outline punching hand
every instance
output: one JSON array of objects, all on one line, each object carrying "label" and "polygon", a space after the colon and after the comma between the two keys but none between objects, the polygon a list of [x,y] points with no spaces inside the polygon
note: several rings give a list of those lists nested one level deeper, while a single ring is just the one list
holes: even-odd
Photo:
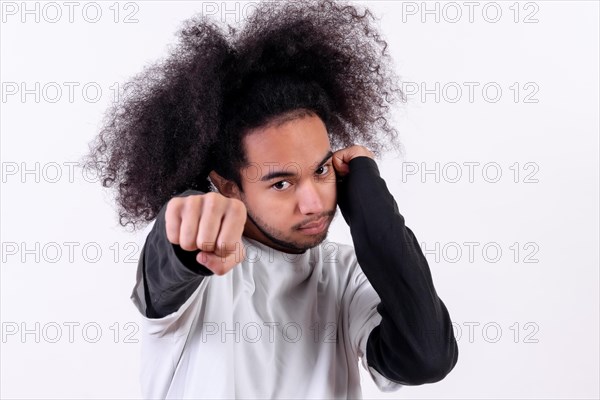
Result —
[{"label": "punching hand", "polygon": [[228,198],[218,193],[210,193],[184,197],[174,197],[168,202],[165,216],[166,222],[166,232],[169,242],[179,245],[182,249],[188,251],[201,250],[196,257],[197,262],[208,268],[217,275],[224,275],[245,258],[243,243],[241,239],[247,215],[246,207],[242,202],[236,199]]}]

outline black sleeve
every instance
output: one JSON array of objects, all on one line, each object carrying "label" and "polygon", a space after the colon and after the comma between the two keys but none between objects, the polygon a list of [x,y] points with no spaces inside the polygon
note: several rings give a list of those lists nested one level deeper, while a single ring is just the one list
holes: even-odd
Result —
[{"label": "black sleeve", "polygon": [[[186,251],[179,246],[169,242],[166,235],[165,221],[166,203],[158,214],[154,225],[146,240],[141,253],[140,261],[143,274],[144,290],[146,305],[146,317],[151,318],[161,318],[179,309],[197,288],[204,277],[212,275],[211,271],[197,262],[196,257],[200,250]],[[196,191],[189,190],[177,196],[184,197],[188,195],[204,193]]]},{"label": "black sleeve", "polygon": [[350,227],[358,262],[365,275],[381,299],[377,309],[382,318],[381,323],[371,331],[367,343],[367,363],[387,379],[406,385],[414,385],[436,382],[444,378],[453,368],[457,361],[458,349],[448,311],[444,304],[436,294],[428,264],[412,231],[407,227],[394,199],[380,175],[376,162],[369,157],[357,157],[349,162],[350,171],[338,185],[338,203],[343,216]]}]

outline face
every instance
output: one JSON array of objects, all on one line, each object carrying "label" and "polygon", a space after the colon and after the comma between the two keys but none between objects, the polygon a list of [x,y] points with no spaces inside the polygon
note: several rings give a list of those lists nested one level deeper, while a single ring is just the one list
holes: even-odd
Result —
[{"label": "face", "polygon": [[328,229],[336,210],[336,178],[332,163],[332,154],[326,127],[318,116],[305,116],[285,122],[281,125],[257,129],[246,135],[243,142],[248,164],[241,172],[243,192],[239,192],[237,197],[245,203],[248,213],[245,235],[278,250],[294,253],[302,252],[321,243],[326,238]]}]

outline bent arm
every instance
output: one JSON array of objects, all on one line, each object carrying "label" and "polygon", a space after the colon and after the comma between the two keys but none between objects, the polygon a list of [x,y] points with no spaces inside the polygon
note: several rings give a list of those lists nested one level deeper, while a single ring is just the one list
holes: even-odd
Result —
[{"label": "bent arm", "polygon": [[382,318],[381,323],[371,331],[367,343],[367,360],[368,364],[389,380],[408,385],[414,385],[439,381],[449,373],[457,362],[458,350],[448,310],[436,293],[427,262],[413,233],[405,224],[394,199],[380,175],[376,162],[369,157],[359,157],[349,161],[350,172],[339,185],[339,205],[343,215],[350,228],[358,262],[366,277],[381,299],[377,309]]},{"label": "bent arm", "polygon": [[[185,251],[178,245],[170,243],[166,235],[165,222],[166,203],[157,216],[155,224],[146,239],[139,261],[143,272],[144,292],[146,303],[146,317],[151,318],[161,318],[178,310],[199,286],[204,277],[212,275],[211,271],[197,262],[196,257],[199,251]],[[202,194],[202,192],[189,190],[179,195],[183,197],[193,194]]]}]

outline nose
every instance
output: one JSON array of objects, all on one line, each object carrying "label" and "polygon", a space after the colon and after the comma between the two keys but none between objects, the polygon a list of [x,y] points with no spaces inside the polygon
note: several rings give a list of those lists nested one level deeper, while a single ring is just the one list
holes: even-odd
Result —
[{"label": "nose", "polygon": [[299,186],[297,190],[298,202],[298,207],[300,212],[305,215],[316,214],[320,213],[324,211],[324,204],[317,184],[314,180],[310,179]]}]

